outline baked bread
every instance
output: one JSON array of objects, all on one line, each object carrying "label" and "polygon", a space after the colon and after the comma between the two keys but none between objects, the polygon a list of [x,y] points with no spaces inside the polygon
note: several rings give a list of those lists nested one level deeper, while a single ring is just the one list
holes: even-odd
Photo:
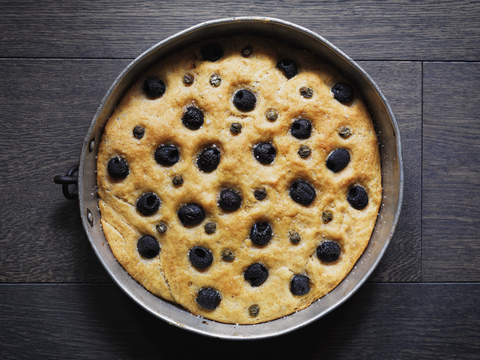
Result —
[{"label": "baked bread", "polygon": [[378,144],[370,116],[360,94],[332,67],[323,63],[310,53],[267,38],[239,35],[197,43],[162,58],[139,78],[126,93],[107,123],[98,151],[97,178],[102,227],[111,250],[118,261],[132,277],[152,293],[197,315],[224,323],[252,324],[272,320],[303,309],[335,288],[351,270],[367,245],[374,227],[381,201],[381,173]]}]

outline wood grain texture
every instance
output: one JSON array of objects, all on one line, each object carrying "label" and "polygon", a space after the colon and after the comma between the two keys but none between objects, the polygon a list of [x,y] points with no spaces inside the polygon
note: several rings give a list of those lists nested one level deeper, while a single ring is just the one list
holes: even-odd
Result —
[{"label": "wood grain texture", "polygon": [[423,175],[423,281],[480,281],[480,169],[478,162],[480,155],[480,93],[477,88],[480,81],[480,63],[425,63],[424,70]]},{"label": "wood grain texture", "polygon": [[421,62],[360,62],[359,64],[375,81],[391,106],[399,127],[402,142],[404,174],[404,199],[398,225],[394,235],[384,256],[377,269],[368,281],[399,282],[416,282],[421,280],[421,174],[422,170],[421,155],[421,130],[422,90],[421,86],[422,72]]},{"label": "wood grain texture", "polygon": [[2,127],[0,134],[0,170],[2,177],[0,184],[0,226],[1,230],[0,243],[0,281],[6,282],[81,281],[107,280],[106,275],[94,255],[82,228],[77,201],[70,202],[64,199],[59,185],[54,184],[53,176],[65,174],[69,167],[78,162],[83,138],[97,107],[108,88],[118,74],[128,62],[124,60],[77,60],[73,61],[51,60],[4,60],[0,61],[0,115]]},{"label": "wood grain texture", "polygon": [[241,342],[220,340],[195,334],[168,324],[141,309],[114,285],[100,285],[0,285],[0,358],[5,360],[22,358],[63,359],[67,358],[82,359],[170,359],[172,355],[181,353],[183,358],[207,358],[220,354],[230,359],[244,359],[268,349],[268,359],[295,359],[301,354],[301,359],[423,359],[444,358],[479,359],[480,315],[476,307],[480,299],[480,284],[367,284],[343,305],[318,321],[292,333],[264,340]]},{"label": "wood grain texture", "polygon": [[408,1],[378,1],[372,0],[358,1],[324,2],[301,0],[287,2],[270,0],[218,1],[203,2],[194,7],[188,0],[145,2],[117,1],[113,2],[109,0],[56,2],[27,0],[15,1],[1,0],[0,5],[0,47],[3,57],[134,58],[152,45],[179,31],[204,21],[235,16],[270,16],[293,22],[319,33],[355,59],[379,60],[479,60],[480,46],[480,33],[478,25],[480,6],[478,1],[450,1],[446,0]]}]

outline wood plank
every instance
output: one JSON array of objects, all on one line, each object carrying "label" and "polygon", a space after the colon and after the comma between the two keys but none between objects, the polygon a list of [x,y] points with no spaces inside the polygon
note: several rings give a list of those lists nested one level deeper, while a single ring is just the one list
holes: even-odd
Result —
[{"label": "wood plank", "polygon": [[423,169],[423,281],[480,281],[480,275],[480,189],[480,168],[477,163],[480,156],[480,94],[478,90],[480,79],[480,63],[425,63],[424,68],[424,80]]},{"label": "wood plank", "polygon": [[[63,198],[60,186],[53,183],[53,176],[64,172],[77,161],[84,136],[93,115],[104,94],[129,60],[68,60],[2,59],[0,63],[0,76],[5,80],[0,85],[0,112],[8,122],[3,123],[4,131],[0,133],[0,170],[3,176],[0,186],[0,200],[3,204],[0,219],[0,245],[5,251],[0,252],[0,282],[84,282],[109,280],[92,251],[81,226],[78,205]],[[420,67],[418,63],[364,62],[363,66],[372,74],[384,91],[398,117],[401,128],[405,132],[406,154],[409,160],[406,172],[409,195],[397,233],[384,259],[371,281],[417,281],[419,276],[419,205],[415,191],[419,188],[419,163],[415,156],[420,141],[418,128]],[[411,74],[409,81],[402,81],[404,72]],[[13,202],[11,194],[16,194]]]},{"label": "wood plank", "polygon": [[293,22],[319,33],[355,59],[376,60],[479,60],[480,34],[478,23],[480,8],[478,1],[429,0],[420,2],[414,0],[402,1],[384,1],[366,0],[361,2],[352,0],[337,2],[292,1],[287,3],[271,1],[259,6],[255,0],[211,2],[198,3],[192,16],[192,3],[186,0],[150,2],[109,1],[111,0],[63,2],[24,0],[14,2],[2,0],[0,4],[0,48],[4,57],[134,58],[154,44],[177,32],[204,21],[235,16],[270,16]]},{"label": "wood plank", "polygon": [[259,341],[225,341],[203,336],[169,325],[146,312],[114,285],[73,285],[0,285],[0,355],[1,359],[34,358],[63,359],[67,358],[86,359],[154,358],[165,359],[179,351],[187,358],[197,358],[205,354],[225,354],[230,358],[241,358],[268,349],[268,357],[276,359],[294,359],[301,353],[303,359],[336,358],[347,359],[427,359],[446,358],[477,359],[480,351],[480,313],[477,306],[480,299],[480,284],[367,284],[342,306],[316,322],[286,335]]},{"label": "wood plank", "polygon": [[377,269],[368,281],[397,282],[413,282],[421,280],[421,175],[422,168],[421,157],[421,94],[422,90],[421,85],[422,72],[421,63],[417,62],[360,62],[359,64],[375,81],[391,106],[398,124],[402,141],[404,173],[404,199],[398,225],[394,235],[384,256]]},{"label": "wood plank", "polygon": [[1,215],[0,220],[0,245],[3,249],[0,253],[0,281],[6,282],[79,281],[104,281],[109,279],[97,260],[88,242],[81,225],[77,201],[70,202],[64,199],[59,185],[53,184],[54,175],[63,175],[69,167],[78,162],[84,135],[93,116],[104,94],[128,61],[122,60],[76,60],[72,61],[50,60],[2,60],[0,62],[0,111],[3,120],[0,135],[0,170],[2,177],[0,188]]}]

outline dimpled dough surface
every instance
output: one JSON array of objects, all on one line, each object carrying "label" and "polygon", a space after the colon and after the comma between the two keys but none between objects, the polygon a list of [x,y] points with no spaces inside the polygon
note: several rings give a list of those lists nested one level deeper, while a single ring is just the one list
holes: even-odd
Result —
[{"label": "dimpled dough surface", "polygon": [[[165,57],[144,73],[129,89],[108,121],[99,147],[97,165],[99,203],[104,232],[114,256],[132,277],[157,296],[180,305],[193,314],[226,323],[252,324],[275,319],[303,309],[335,288],[351,270],[367,245],[375,224],[381,200],[381,173],[377,138],[365,105],[357,91],[350,103],[342,103],[334,98],[332,87],[337,83],[346,81],[334,69],[322,63],[309,53],[263,38],[239,36],[212,40],[222,46],[223,53],[217,61],[204,60],[201,51],[203,44],[196,44]],[[310,206],[294,202],[289,192],[292,183],[298,179],[306,181],[315,189],[316,196]],[[204,209],[205,219],[195,226],[183,226],[177,212],[184,204],[199,204]],[[199,170],[196,160],[200,152],[208,146],[216,146],[221,155],[218,167],[209,173]],[[173,166],[161,166],[155,159],[155,152],[162,143],[178,146],[180,158]],[[162,204],[154,214],[145,216],[136,208],[137,198],[148,192],[156,192]],[[325,167],[329,153],[338,148],[347,149],[351,159],[344,169],[336,173]],[[250,230],[257,221],[271,224],[273,234],[267,245],[254,245],[250,238]],[[226,188],[235,190],[243,198],[239,210],[225,211],[219,205],[219,192]],[[189,252],[195,245],[211,250],[213,261],[206,269],[197,269],[189,259]],[[245,268],[255,263],[262,263],[268,271],[268,278],[259,286],[253,286],[244,277]],[[265,165],[254,159],[253,146],[261,142],[271,143],[277,151],[273,163]],[[160,246],[160,252],[151,259],[138,254],[137,241],[144,235],[154,236]],[[232,100],[238,89],[248,89],[255,95],[256,103],[252,111],[239,111]],[[197,130],[188,129],[182,122],[182,116],[188,106],[196,106],[204,115],[204,124]],[[355,185],[363,186],[368,195],[368,205],[358,211],[346,201],[348,192]],[[333,240],[341,249],[338,259],[332,262],[321,261],[316,250],[324,240]],[[167,89],[156,100],[146,96],[143,86],[145,78],[161,78]],[[306,117],[312,124],[311,136],[300,140],[291,134],[292,121]],[[119,179],[109,175],[108,164],[113,157],[123,158],[128,165],[128,175]],[[200,305],[197,299],[200,289],[213,288],[218,296],[212,310]],[[292,277],[299,274],[309,277],[307,294],[293,295],[290,289]],[[290,80],[276,64],[283,58],[292,59],[299,70]],[[304,144],[312,150],[308,157],[299,157],[298,150]],[[277,120],[268,120],[265,115],[270,108],[278,112]],[[258,201],[253,192],[265,188],[267,197]],[[212,74],[218,74],[222,82],[213,87],[209,81]],[[243,127],[238,135],[231,131],[231,123],[240,123]],[[215,232],[208,234],[204,227],[209,221],[216,224]],[[313,91],[313,95],[305,98],[299,90],[305,86]],[[144,135],[140,138],[133,135],[133,128],[144,127]],[[295,244],[289,237],[292,230],[299,234],[301,240]],[[223,250],[231,250],[234,260],[221,258]],[[331,211],[333,219],[326,222],[322,217],[323,211]],[[184,183],[175,186],[171,179],[180,174]],[[193,84],[184,84],[185,74],[193,75]],[[346,126],[352,134],[346,137],[338,135]],[[243,56],[241,50],[251,46],[251,55]],[[161,232],[156,225],[166,224],[166,232]],[[257,312],[250,311],[255,304]]]}]

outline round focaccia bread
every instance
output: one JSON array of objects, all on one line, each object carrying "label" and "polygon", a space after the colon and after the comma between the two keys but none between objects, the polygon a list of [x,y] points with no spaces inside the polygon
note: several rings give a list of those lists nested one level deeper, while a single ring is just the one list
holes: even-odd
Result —
[{"label": "round focaccia bread", "polygon": [[98,151],[97,178],[102,227],[114,256],[131,276],[153,294],[181,306],[193,314],[226,323],[251,324],[275,319],[303,309],[335,288],[351,270],[367,245],[374,227],[381,201],[381,173],[378,144],[370,116],[360,94],[332,67],[323,63],[309,53],[266,38],[239,35],[195,44],[164,57],[144,73],[128,90],[108,121]]}]

